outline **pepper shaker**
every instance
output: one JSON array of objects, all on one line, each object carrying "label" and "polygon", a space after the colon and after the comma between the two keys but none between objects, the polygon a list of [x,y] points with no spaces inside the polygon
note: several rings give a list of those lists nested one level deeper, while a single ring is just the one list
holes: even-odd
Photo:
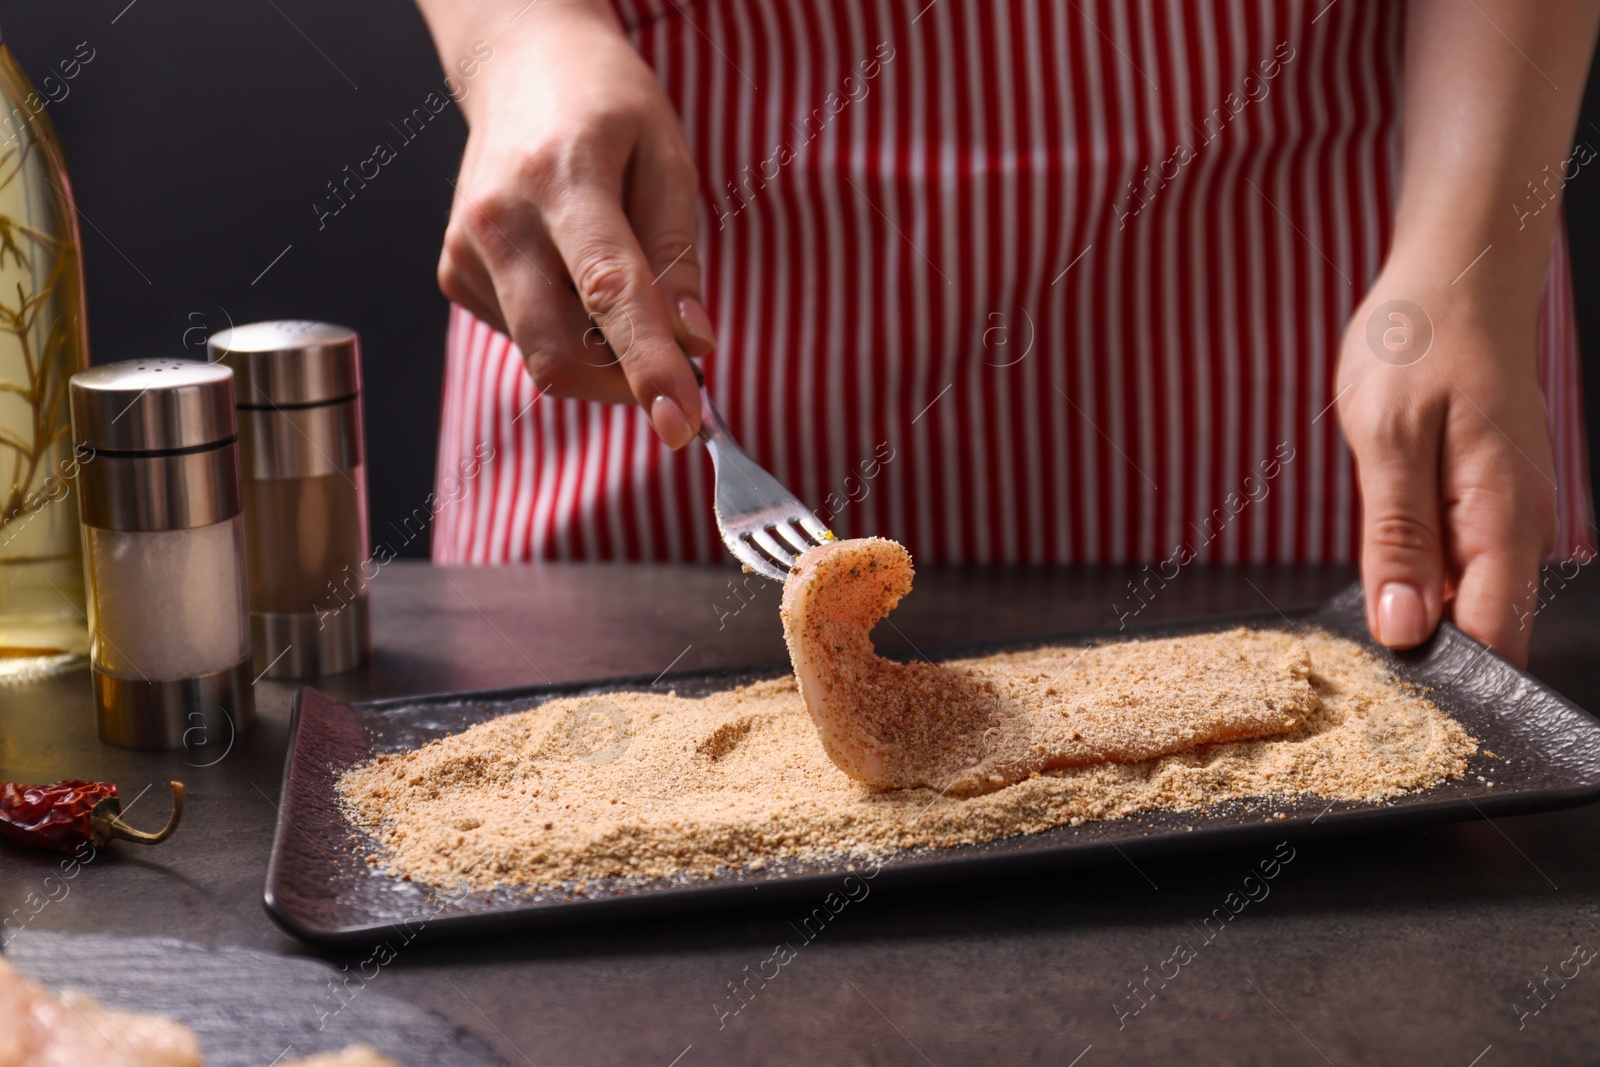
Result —
[{"label": "pepper shaker", "polygon": [[366,564],[369,539],[358,334],[349,328],[325,323],[287,320],[259,322],[219,331],[207,341],[211,359],[231,368],[236,376],[252,637],[256,664],[267,678],[302,678],[354,669],[369,657],[371,645]]},{"label": "pepper shaker", "polygon": [[233,379],[228,368],[164,358],[118,362],[77,373],[69,381],[73,431],[79,455],[79,497],[90,620],[91,666],[100,738],[117,746],[154,749],[228,745],[254,721]]}]

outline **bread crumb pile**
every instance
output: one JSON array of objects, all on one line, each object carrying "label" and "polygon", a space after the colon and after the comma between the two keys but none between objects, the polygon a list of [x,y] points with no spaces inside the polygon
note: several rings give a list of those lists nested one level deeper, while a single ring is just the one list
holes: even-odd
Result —
[{"label": "bread crumb pile", "polygon": [[[791,860],[881,856],[903,848],[962,845],[1154,810],[1182,811],[1238,799],[1303,796],[1375,802],[1463,775],[1476,743],[1459,724],[1390,676],[1381,662],[1347,639],[1308,630],[1310,700],[1290,712],[1286,731],[1269,739],[1211,744],[1137,763],[1107,763],[1042,772],[992,792],[965,797],[924,787],[877,790],[846,777],[826,756],[791,676],[696,698],[633,692],[563,698],[487,722],[408,752],[380,755],[345,772],[338,785],[350,819],[379,845],[368,861],[393,875],[435,886],[552,886],[605,878],[650,879]],[[1183,700],[1219,704],[1238,699],[1237,683],[1216,692],[1157,668],[1176,659],[1223,655],[1258,635],[1240,631],[1082,648],[1052,647],[955,662],[1017,691],[1044,690],[1087,724],[1126,719],[1130,709],[1172,707],[1172,686],[1182,687]],[[1283,691],[1269,680],[1261,692]]]}]

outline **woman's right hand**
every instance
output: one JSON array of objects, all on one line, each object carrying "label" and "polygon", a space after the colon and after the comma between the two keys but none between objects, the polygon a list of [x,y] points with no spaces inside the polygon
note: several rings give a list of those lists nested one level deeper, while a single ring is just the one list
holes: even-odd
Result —
[{"label": "woman's right hand", "polygon": [[[437,271],[444,295],[514,339],[541,394],[642,405],[660,437],[673,449],[687,444],[699,429],[699,387],[685,355],[704,356],[716,345],[702,300],[699,262],[694,248],[698,176],[678,118],[653,72],[626,39],[607,0],[550,0],[540,4],[465,4],[498,21],[478,30],[495,48],[461,103],[470,131]],[[449,68],[451,41],[461,40],[461,9],[437,0],[423,4]]]}]

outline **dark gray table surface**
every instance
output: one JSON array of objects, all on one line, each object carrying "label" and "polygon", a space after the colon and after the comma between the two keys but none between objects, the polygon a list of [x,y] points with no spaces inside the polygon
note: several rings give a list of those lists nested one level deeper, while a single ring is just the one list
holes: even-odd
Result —
[{"label": "dark gray table surface", "polygon": [[[1270,850],[1244,849],[921,888],[884,886],[845,910],[733,1016],[730,988],[794,935],[795,905],[763,905],[756,890],[745,908],[661,921],[578,927],[514,939],[409,945],[371,983],[385,993],[431,1007],[490,1041],[511,1064],[817,1064],[1437,1064],[1455,1067],[1600,1063],[1600,960],[1563,982],[1549,979],[1580,943],[1600,947],[1600,807],[1543,815],[1300,844],[1265,898],[1246,910],[1131,1016],[1130,986],[1157,969]],[[323,681],[322,688],[351,699],[779,661],[783,655],[775,589],[767,589],[735,616],[727,569],[563,564],[499,569],[435,568],[396,561],[373,580],[377,654],[369,668]],[[263,913],[260,893],[275,815],[293,685],[260,682],[258,726],[213,767],[194,768],[195,755],[121,752],[96,742],[86,671],[0,690],[0,778],[30,781],[80,777],[116,780],[127,797],[176,777],[190,786],[190,813],[176,837],[156,850],[118,847],[80,872],[70,893],[28,918],[31,929],[172,936],[207,945],[305,953]],[[941,645],[1110,626],[1131,569],[927,569],[883,644]],[[1311,605],[1343,587],[1354,575],[1343,568],[1190,568],[1155,597],[1136,622]],[[1600,709],[1600,581],[1589,573],[1552,595],[1537,624],[1532,670],[1582,706]],[[0,916],[11,913],[55,866],[50,855],[0,851]],[[136,805],[131,822],[160,815],[162,800]]]}]

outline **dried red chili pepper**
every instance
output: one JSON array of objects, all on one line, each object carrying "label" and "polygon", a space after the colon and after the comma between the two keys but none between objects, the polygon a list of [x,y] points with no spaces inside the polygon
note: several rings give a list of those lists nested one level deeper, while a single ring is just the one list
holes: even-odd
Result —
[{"label": "dried red chili pepper", "polygon": [[121,820],[121,803],[114,783],[65,780],[49,785],[0,784],[0,836],[28,846],[74,852],[84,844],[97,848],[114,838],[155,845],[173,834],[182,817],[184,806],[184,785],[175,781],[171,783],[173,793],[172,812],[166,825],[154,834],[134,829]]}]

